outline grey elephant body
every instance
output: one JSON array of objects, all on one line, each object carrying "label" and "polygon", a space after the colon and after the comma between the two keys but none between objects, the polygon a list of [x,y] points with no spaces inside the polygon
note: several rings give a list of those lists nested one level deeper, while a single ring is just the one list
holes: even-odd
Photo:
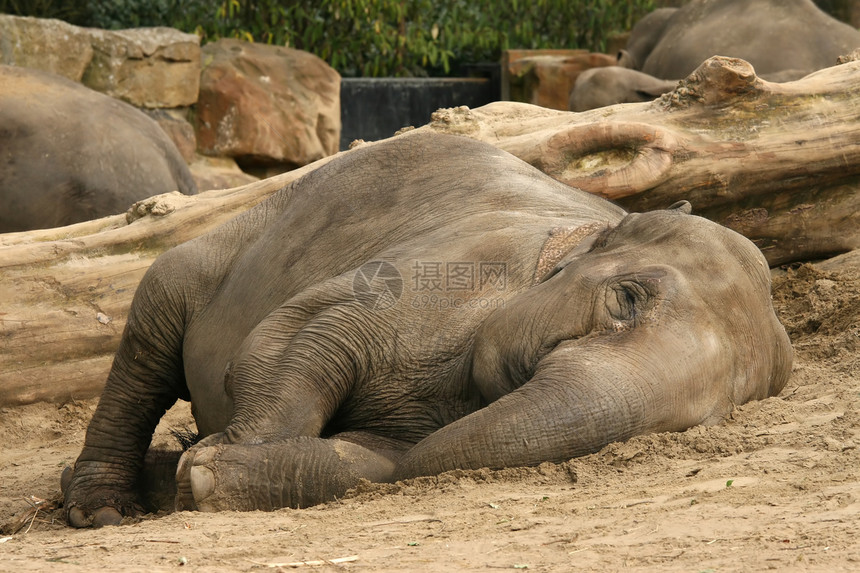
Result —
[{"label": "grey elephant body", "polygon": [[645,21],[631,32],[629,59],[619,58],[636,69],[658,78],[677,79],[686,77],[708,58],[716,55],[743,59],[751,63],[760,77],[792,70],[792,80],[817,70],[835,65],[838,57],[849,53],[860,45],[860,32],[822,12],[811,0],[693,0],[673,12],[663,11],[651,21]]},{"label": "grey elephant body", "polygon": [[50,73],[29,69],[0,65],[0,212],[0,233],[61,226],[124,212],[135,202],[154,195],[178,190],[187,194],[196,193],[196,187],[187,166],[175,146],[154,121],[132,106]]},{"label": "grey elephant body", "polygon": [[[304,177],[214,232],[160,256],[138,288],[114,365],[65,495],[71,524],[110,523],[139,509],[135,488],[153,427],[176,398],[189,399],[203,440],[183,455],[177,474],[180,509],[260,509],[308,505],[334,498],[362,478],[384,481],[460,468],[498,467],[564,460],[643,432],[673,430],[721,420],[735,404],[779,392],[792,363],[790,345],[770,306],[768,269],[754,245],[731,231],[678,210],[631,216],[609,202],[558,183],[505,152],[464,138],[416,133],[355,150]],[[738,272],[737,281],[702,276],[713,257],[728,259],[715,276]],[[675,301],[682,290],[692,298]]]},{"label": "grey elephant body", "polygon": [[617,54],[618,66],[637,70],[641,70],[645,61],[664,34],[667,25],[677,13],[678,8],[658,8],[642,17],[632,28],[624,49]]},{"label": "grey elephant body", "polygon": [[671,80],[662,80],[636,70],[618,66],[608,66],[587,70],[579,75],[569,97],[568,107],[570,111],[579,112],[620,103],[633,103],[650,101],[675,88],[678,82]]},{"label": "grey elephant body", "polygon": [[758,76],[768,81],[785,82],[801,78],[816,70],[835,65],[838,57],[860,46],[860,32],[822,12],[809,0],[694,0],[679,8],[660,8],[646,15],[633,27],[625,49],[618,53],[618,66],[588,70],[579,76],[569,97],[569,110],[580,111],[621,103],[649,101],[671,90],[711,56],[722,56],[744,59],[752,64]]}]

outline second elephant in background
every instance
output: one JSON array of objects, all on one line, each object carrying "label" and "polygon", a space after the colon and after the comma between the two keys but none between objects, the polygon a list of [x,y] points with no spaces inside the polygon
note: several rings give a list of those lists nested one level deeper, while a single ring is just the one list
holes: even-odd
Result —
[{"label": "second elephant in background", "polygon": [[755,68],[757,75],[769,81],[782,82],[798,79],[814,71],[835,65],[839,56],[847,54],[860,46],[860,32],[823,12],[810,0],[693,0],[680,8],[663,8],[646,15],[633,28],[626,48],[618,53],[618,65],[628,71],[607,68],[580,75],[571,95],[571,111],[578,111],[620,103],[647,101],[671,90],[677,81],[688,76],[708,58],[718,55],[746,60]]}]

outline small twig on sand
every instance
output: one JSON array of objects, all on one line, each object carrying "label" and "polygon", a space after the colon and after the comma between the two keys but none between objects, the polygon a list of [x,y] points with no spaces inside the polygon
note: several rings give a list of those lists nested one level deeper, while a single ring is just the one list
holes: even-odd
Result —
[{"label": "small twig on sand", "polygon": [[296,562],[272,563],[262,563],[254,561],[250,561],[252,563],[272,568],[285,567],[291,567],[293,568],[305,566],[314,566],[336,564],[357,561],[358,559],[358,555],[353,555],[345,557],[323,560],[300,561]]},{"label": "small twig on sand", "polygon": [[40,510],[47,513],[60,507],[62,500],[61,494],[59,494],[52,499],[46,500],[31,495],[23,499],[30,505],[30,508],[22,512],[10,521],[4,524],[0,525],[0,531],[8,535],[12,535],[17,533],[27,526],[27,528],[24,534],[28,533],[32,527]]},{"label": "small twig on sand", "polygon": [[375,527],[391,525],[399,525],[423,522],[440,522],[443,520],[430,516],[420,515],[418,516],[408,517],[401,519],[388,521],[374,522],[362,524],[366,527]]}]

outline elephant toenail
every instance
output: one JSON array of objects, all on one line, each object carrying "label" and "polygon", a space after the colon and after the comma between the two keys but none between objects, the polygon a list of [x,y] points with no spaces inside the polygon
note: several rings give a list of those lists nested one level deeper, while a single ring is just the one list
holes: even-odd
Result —
[{"label": "elephant toenail", "polygon": [[202,466],[195,466],[191,468],[190,475],[191,487],[194,500],[198,503],[211,495],[215,490],[215,476],[213,472],[207,468]]},{"label": "elephant toenail", "polygon": [[92,523],[93,527],[100,527],[108,525],[119,525],[122,519],[121,513],[114,508],[110,507],[103,507],[96,510],[93,514],[93,519]]},{"label": "elephant toenail", "polygon": [[68,515],[68,521],[71,526],[78,528],[88,527],[90,525],[90,521],[84,511],[77,507],[74,507],[69,510]]},{"label": "elephant toenail", "polygon": [[74,469],[70,466],[66,466],[62,472],[61,477],[61,490],[64,494],[67,489],[71,482],[74,475]]}]

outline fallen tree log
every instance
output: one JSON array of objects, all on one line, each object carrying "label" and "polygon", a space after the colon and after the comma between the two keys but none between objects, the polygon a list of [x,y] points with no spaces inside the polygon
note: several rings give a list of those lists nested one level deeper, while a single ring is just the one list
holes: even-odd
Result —
[{"label": "fallen tree log", "polygon": [[425,129],[462,134],[491,143],[510,152],[563,182],[614,200],[632,212],[664,208],[681,199],[691,201],[695,213],[725,225],[747,236],[760,247],[772,266],[795,261],[826,258],[860,246],[860,62],[847,58],[845,63],[819,71],[797,81],[777,85],[757,78],[751,65],[741,60],[717,57],[707,61],[672,92],[650,103],[618,105],[577,114],[500,101],[475,110],[440,110]]},{"label": "fallen tree log", "polygon": [[[661,209],[682,198],[692,201],[695,212],[737,229],[758,243],[772,264],[822,258],[860,247],[860,97],[860,63],[851,61],[788,84],[772,84],[758,80],[746,62],[714,57],[670,93],[654,103],[615,106],[577,114],[504,101],[477,109],[440,110],[423,129],[457,133],[492,143],[511,152],[561,180],[618,201],[631,210]],[[134,289],[148,266],[164,250],[204,233],[260,201],[284,185],[328,161],[329,157],[299,170],[237,188],[185,197],[170,193],[135,204],[130,213],[62,228],[0,235],[0,406],[91,397],[99,394],[119,340]]]},{"label": "fallen tree log", "polygon": [[122,331],[134,291],[146,270],[161,252],[210,230],[256,204],[278,189],[312,169],[307,167],[234,189],[207,192],[194,196],[184,196],[178,192],[154,197],[135,204],[128,213],[60,228],[0,235],[0,407],[43,401],[59,402],[96,396],[101,391]]}]

